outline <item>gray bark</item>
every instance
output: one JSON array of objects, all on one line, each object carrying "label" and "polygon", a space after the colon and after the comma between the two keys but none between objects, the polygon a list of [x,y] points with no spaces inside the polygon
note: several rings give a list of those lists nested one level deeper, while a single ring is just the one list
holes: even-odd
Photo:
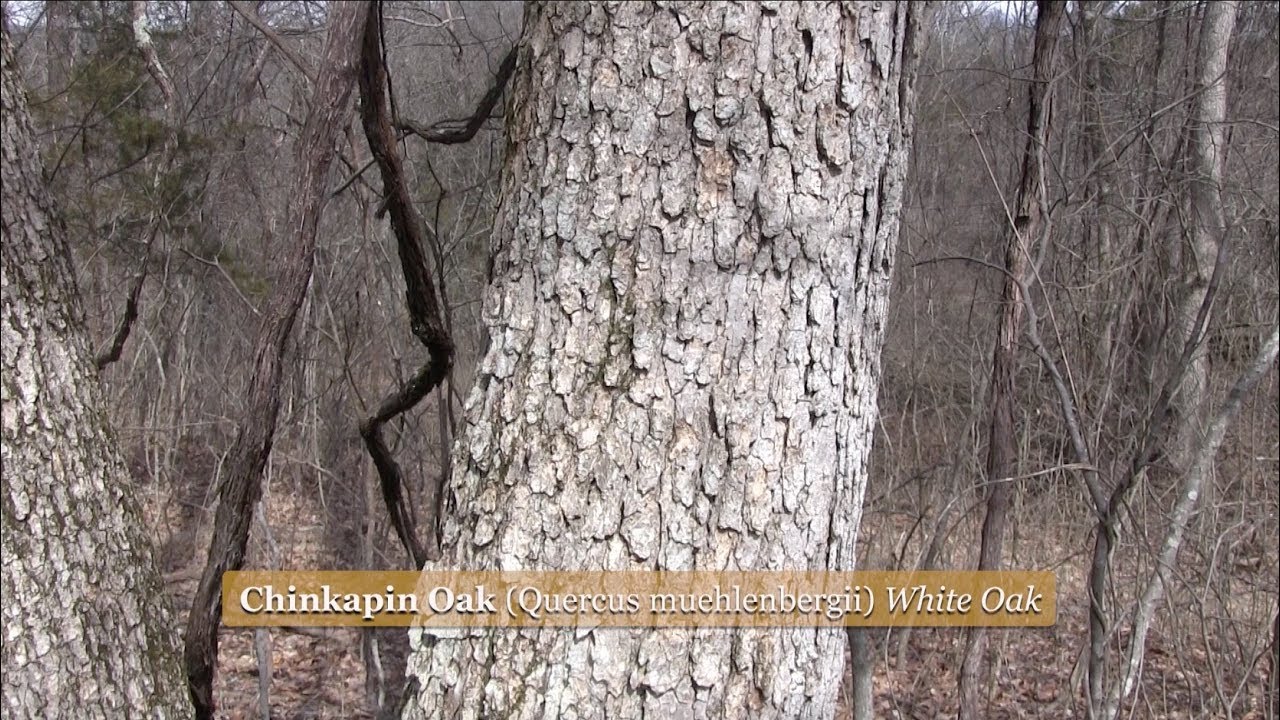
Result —
[{"label": "gray bark", "polygon": [[104,403],[87,343],[65,232],[43,184],[37,146],[5,34],[0,82],[3,128],[0,174],[3,190],[0,262],[3,421],[0,445],[4,475],[0,536],[2,550],[3,714],[6,718],[181,718],[193,714],[185,690],[172,620],[129,476],[104,413]]},{"label": "gray bark", "polygon": [[[892,4],[573,3],[529,5],[508,111],[509,145],[493,239],[494,274],[483,306],[491,340],[469,400],[452,467],[454,509],[442,528],[446,566],[515,569],[851,569],[876,408],[879,359],[910,128],[914,5]],[[413,631],[409,672],[417,686],[404,717],[831,717],[842,673],[844,633],[838,630]]]},{"label": "gray bark", "polygon": [[1275,364],[1280,346],[1280,329],[1274,328],[1248,368],[1237,379],[1223,404],[1214,417],[1206,421],[1204,434],[1196,447],[1190,450],[1191,465],[1183,475],[1178,490],[1178,498],[1169,515],[1169,525],[1162,542],[1155,569],[1148,578],[1132,615],[1132,640],[1123,661],[1121,679],[1112,686],[1100,717],[1109,719],[1121,717],[1124,702],[1132,696],[1140,679],[1146,648],[1146,640],[1160,602],[1164,599],[1166,578],[1175,577],[1178,556],[1185,534],[1207,485],[1214,460],[1244,400],[1267,371]]},{"label": "gray bark", "polygon": [[1223,160],[1226,147],[1227,84],[1225,76],[1237,9],[1236,2],[1223,1],[1206,4],[1200,33],[1196,73],[1196,96],[1187,151],[1188,170],[1192,173],[1189,196],[1192,220],[1188,235],[1189,253],[1185,280],[1187,287],[1175,319],[1177,342],[1171,346],[1180,351],[1185,343],[1197,346],[1174,397],[1179,423],[1171,454],[1176,467],[1185,473],[1192,465],[1194,452],[1204,434],[1209,392],[1210,356],[1205,342],[1208,318],[1200,319],[1201,309],[1210,293],[1217,290],[1211,283],[1226,229],[1221,193]]}]

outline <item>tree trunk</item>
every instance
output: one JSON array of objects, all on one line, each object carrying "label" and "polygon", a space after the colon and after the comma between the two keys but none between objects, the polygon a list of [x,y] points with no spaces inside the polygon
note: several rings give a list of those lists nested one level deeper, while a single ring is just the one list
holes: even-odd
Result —
[{"label": "tree trunk", "polygon": [[[493,240],[493,277],[483,305],[491,340],[469,400],[452,467],[454,511],[444,520],[443,546],[448,566],[513,569],[852,569],[876,405],[879,359],[909,140],[918,7],[904,3],[813,4],[692,2],[665,7],[650,3],[530,4],[509,106],[509,146]],[[838,630],[485,630],[414,632],[410,674],[418,685],[405,717],[831,717],[842,674],[844,633]]]},{"label": "tree trunk", "polygon": [[[1014,418],[1019,335],[1022,327],[1024,302],[1021,292],[1026,285],[1032,248],[1039,242],[1047,220],[1044,216],[1044,152],[1048,143],[1053,95],[1052,86],[1058,36],[1066,4],[1049,0],[1038,2],[1033,60],[1033,76],[1028,93],[1027,140],[1023,154],[1021,177],[1013,217],[1008,218],[1004,280],[991,378],[989,442],[986,471],[988,490],[986,513],[982,531],[978,570],[998,570],[1002,562],[1004,538],[1013,491],[1010,479],[1017,474],[1017,442]],[[960,719],[982,718],[982,694],[987,667],[984,657],[987,639],[985,627],[968,630],[959,683]]]},{"label": "tree trunk", "polygon": [[[1171,354],[1177,354],[1147,423],[1146,437],[1139,442],[1130,471],[1117,485],[1100,513],[1090,571],[1090,653],[1087,694],[1089,717],[1110,720],[1121,716],[1140,679],[1145,652],[1145,640],[1164,590],[1163,574],[1175,561],[1187,524],[1207,485],[1213,458],[1234,412],[1223,408],[1212,423],[1207,422],[1209,359],[1201,347],[1211,307],[1225,266],[1224,220],[1220,194],[1226,103],[1225,70],[1237,8],[1233,1],[1207,3],[1200,32],[1195,72],[1195,97],[1186,152],[1187,165],[1196,175],[1190,184],[1192,216],[1189,288],[1173,321],[1175,331],[1168,345]],[[1131,614],[1129,648],[1119,664],[1118,678],[1109,678],[1108,647],[1117,630],[1110,626],[1111,555],[1116,546],[1125,503],[1144,476],[1155,455],[1156,444],[1171,408],[1178,409],[1172,463],[1181,476],[1181,483],[1154,576],[1149,579]],[[1239,381],[1227,401],[1241,391]]]},{"label": "tree trunk", "polygon": [[280,392],[286,344],[311,280],[320,215],[329,197],[329,171],[342,131],[352,117],[351,97],[358,71],[362,36],[369,8],[366,2],[333,3],[328,14],[329,28],[308,114],[298,145],[298,170],[291,187],[287,226],[292,233],[265,308],[253,348],[254,366],[245,415],[240,421],[222,479],[208,558],[187,619],[184,660],[191,695],[199,718],[211,718],[215,709],[212,692],[217,656],[223,572],[241,569],[246,552],[250,521],[261,492],[262,473],[272,447],[280,405]]},{"label": "tree trunk", "polygon": [[1207,317],[1202,320],[1200,310],[1216,289],[1211,285],[1226,227],[1221,196],[1223,159],[1225,155],[1227,95],[1226,73],[1229,47],[1235,23],[1236,3],[1224,1],[1206,4],[1200,31],[1195,88],[1198,92],[1194,103],[1187,150],[1187,167],[1192,175],[1189,196],[1192,224],[1187,238],[1188,250],[1185,276],[1186,290],[1176,316],[1173,349],[1175,356],[1188,342],[1197,346],[1174,397],[1178,418],[1177,432],[1170,454],[1178,471],[1187,471],[1192,463],[1191,458],[1204,433],[1208,407],[1210,359],[1204,340],[1207,335]]},{"label": "tree trunk", "polygon": [[[849,628],[847,632],[853,669],[851,674],[852,688],[850,703],[850,717],[854,720],[875,720],[874,672],[875,664],[876,638],[871,634],[877,630],[870,628]],[[880,633],[887,644],[887,635]]]},{"label": "tree trunk", "polygon": [[37,145],[19,84],[7,34],[3,35],[0,100],[3,120],[0,173],[3,188],[0,278],[3,294],[0,329],[3,351],[3,511],[0,517],[0,545],[2,551],[4,717],[175,718],[190,716],[170,613],[129,475],[106,420],[103,400],[84,333],[84,324],[63,226],[43,185]]}]

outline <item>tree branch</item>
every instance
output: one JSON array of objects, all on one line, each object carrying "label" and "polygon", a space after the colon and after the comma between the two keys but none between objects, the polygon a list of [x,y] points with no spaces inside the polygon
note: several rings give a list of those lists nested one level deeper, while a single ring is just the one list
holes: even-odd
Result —
[{"label": "tree branch", "polygon": [[218,500],[207,561],[188,615],[184,656],[189,688],[198,720],[214,717],[213,682],[217,659],[222,574],[243,567],[253,509],[261,495],[262,474],[271,452],[281,404],[280,390],[289,338],[312,278],[319,221],[326,202],[329,172],[343,129],[349,119],[360,41],[369,3],[334,3],[329,15],[329,25],[321,65],[303,130],[297,144],[297,172],[291,184],[287,219],[291,232],[279,276],[266,302],[253,350],[253,370],[245,411],[238,427],[218,489]]},{"label": "tree branch", "polygon": [[95,366],[100,371],[119,360],[134,323],[138,316],[139,299],[144,286],[147,275],[151,248],[159,227],[157,222],[153,226],[150,239],[147,244],[141,268],[135,279],[126,301],[125,311],[111,342],[107,349],[97,355],[95,359]]},{"label": "tree branch", "polygon": [[398,123],[398,128],[405,133],[417,135],[428,142],[443,144],[458,144],[470,141],[489,117],[501,96],[508,81],[514,72],[516,63],[518,46],[513,46],[503,60],[493,84],[481,100],[476,109],[469,118],[440,121],[428,127],[422,126],[412,121],[402,120]]},{"label": "tree branch", "polygon": [[439,556],[437,531],[440,487],[436,484],[432,497],[427,498],[429,545],[424,549],[418,539],[412,510],[405,501],[402,474],[381,436],[382,427],[386,422],[414,406],[441,383],[452,368],[454,348],[450,335],[441,322],[441,312],[432,278],[427,268],[423,248],[422,220],[413,206],[404,178],[402,163],[396,149],[397,138],[392,126],[388,96],[389,82],[382,53],[380,23],[376,8],[372,5],[363,40],[361,71],[359,76],[361,119],[373,158],[380,170],[384,187],[384,202],[396,240],[406,287],[405,297],[412,331],[429,353],[429,359],[411,380],[387,397],[374,415],[360,425],[361,435],[379,473],[382,493],[396,531],[417,567]]},{"label": "tree branch", "polygon": [[243,0],[231,0],[228,4],[236,13],[240,15],[255,28],[265,36],[267,40],[281,52],[284,56],[310,83],[314,83],[316,78],[313,72],[299,55],[285,44],[281,38],[253,12],[243,6]]}]

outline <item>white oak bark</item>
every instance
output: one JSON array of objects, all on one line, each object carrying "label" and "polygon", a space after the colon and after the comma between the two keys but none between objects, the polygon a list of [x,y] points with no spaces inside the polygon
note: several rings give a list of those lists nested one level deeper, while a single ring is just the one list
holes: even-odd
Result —
[{"label": "white oak bark", "polygon": [[[875,415],[879,359],[910,128],[914,11],[907,3],[637,3],[530,4],[508,111],[509,146],[493,240],[493,277],[484,304],[491,341],[466,407],[466,424],[453,454],[454,502],[444,528],[445,562],[454,567],[577,569],[851,569]],[[415,630],[409,671],[419,684],[405,717],[829,717],[834,709],[843,663],[844,633],[838,631],[620,630],[585,632],[541,630],[423,634]]]},{"label": "white oak bark", "polygon": [[0,170],[3,192],[0,262],[3,421],[0,445],[3,479],[0,543],[2,547],[3,715],[7,718],[178,718],[191,716],[170,613],[129,476],[104,414],[104,404],[87,344],[64,232],[42,182],[38,151],[6,35],[0,79],[3,131]]}]

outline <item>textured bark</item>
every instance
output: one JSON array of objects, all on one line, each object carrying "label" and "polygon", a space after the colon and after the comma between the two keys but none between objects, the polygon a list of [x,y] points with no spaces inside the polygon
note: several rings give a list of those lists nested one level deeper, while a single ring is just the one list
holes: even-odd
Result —
[{"label": "textured bark", "polygon": [[[916,7],[908,4],[683,3],[669,4],[530,4],[509,106],[509,146],[493,240],[493,278],[483,305],[491,340],[468,404],[452,467],[454,510],[444,521],[445,559],[451,567],[570,569],[851,569],[875,415],[879,359],[911,123],[912,48]],[[648,630],[413,631],[410,674],[418,686],[405,717],[829,717],[834,709],[843,666],[844,633],[838,630]]]},{"label": "textured bark", "polygon": [[184,659],[191,695],[199,718],[211,718],[215,707],[212,692],[221,605],[221,580],[224,572],[242,568],[253,509],[260,496],[262,472],[271,450],[280,406],[280,387],[284,362],[285,347],[311,279],[319,220],[328,194],[329,169],[342,131],[352,116],[351,96],[358,70],[362,32],[368,11],[368,2],[333,3],[324,53],[308,115],[298,146],[298,172],[292,184],[287,226],[292,230],[291,240],[280,260],[281,267],[266,304],[254,348],[254,365],[245,415],[241,420],[223,473],[208,558],[187,620]]},{"label": "textured bark", "polygon": [[[989,441],[986,470],[988,489],[986,513],[981,533],[978,570],[998,570],[1002,562],[1003,543],[1014,485],[1009,480],[1017,475],[1017,441],[1014,417],[1016,404],[1015,376],[1018,363],[1018,340],[1023,320],[1024,303],[1023,296],[1032,248],[1040,241],[1048,220],[1044,216],[1044,155],[1049,138],[1058,37],[1066,5],[1052,0],[1041,0],[1038,4],[1033,61],[1033,75],[1028,92],[1027,140],[1024,151],[1014,217],[1009,218],[1005,255],[1005,271],[991,377]],[[960,719],[983,717],[982,694],[987,666],[985,656],[987,629],[971,627],[968,633],[959,679]]]},{"label": "textured bark", "polygon": [[42,182],[38,150],[5,34],[0,79],[2,218],[0,257],[3,422],[0,446],[3,480],[0,544],[2,551],[3,715],[7,718],[177,718],[190,716],[170,613],[129,476],[105,417],[103,400],[87,343],[65,232]]}]

